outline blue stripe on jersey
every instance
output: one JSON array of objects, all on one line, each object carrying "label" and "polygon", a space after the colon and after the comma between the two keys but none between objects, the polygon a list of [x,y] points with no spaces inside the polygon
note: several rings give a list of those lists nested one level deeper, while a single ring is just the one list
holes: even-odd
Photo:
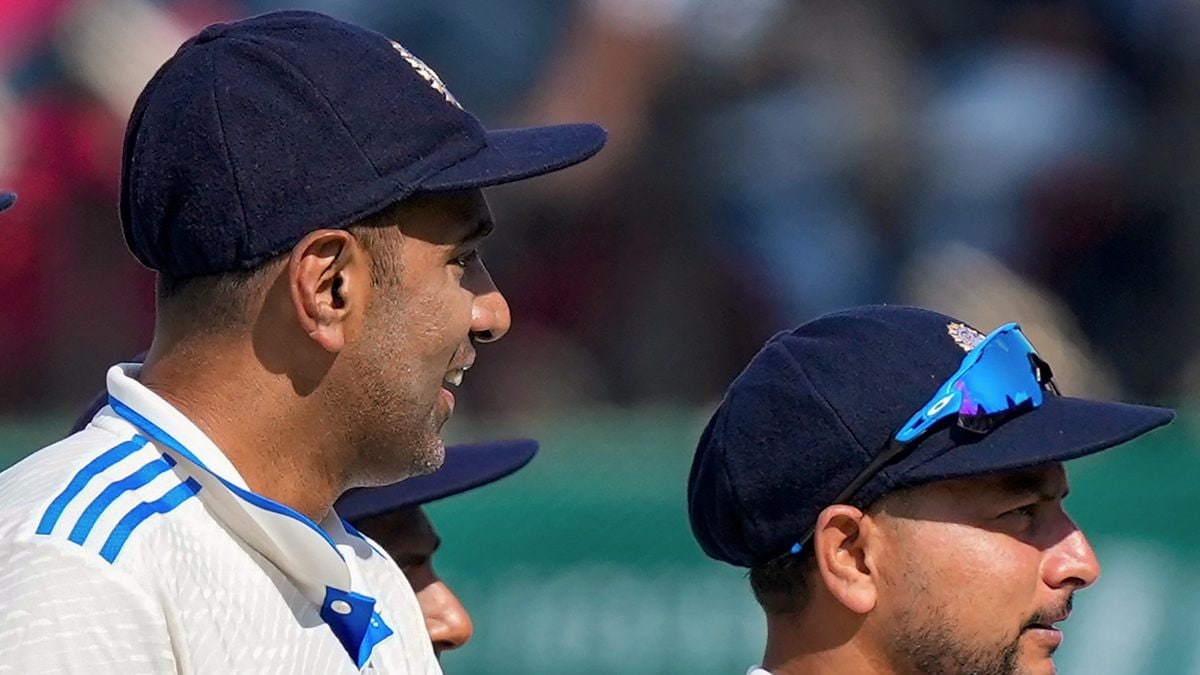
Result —
[{"label": "blue stripe on jersey", "polygon": [[82,545],[93,528],[97,520],[106,509],[110,507],[115,500],[123,494],[143,487],[156,477],[169,470],[176,464],[176,460],[168,456],[160,456],[150,461],[126,477],[110,484],[87,506],[69,535],[69,540],[77,544]]},{"label": "blue stripe on jersey", "polygon": [[67,486],[50,504],[42,518],[36,531],[40,535],[50,534],[66,507],[96,475],[143,447],[149,441],[141,436],[136,436],[131,439],[99,455],[82,468],[72,479]]},{"label": "blue stripe on jersey", "polygon": [[338,556],[344,560],[344,556],[330,536],[309,518],[285,505],[262,496],[236,485],[210,469],[194,454],[168,433],[110,394],[108,403],[118,415],[128,421],[158,442],[170,448],[215,477],[229,490],[239,497],[259,508],[291,518],[299,522],[323,538]]},{"label": "blue stripe on jersey", "polygon": [[100,556],[110,563],[114,561],[134,529],[151,516],[157,514],[166,514],[200,491],[201,487],[195,479],[189,477],[185,482],[175,487],[158,500],[151,502],[144,502],[132,510],[120,520],[100,550]]}]

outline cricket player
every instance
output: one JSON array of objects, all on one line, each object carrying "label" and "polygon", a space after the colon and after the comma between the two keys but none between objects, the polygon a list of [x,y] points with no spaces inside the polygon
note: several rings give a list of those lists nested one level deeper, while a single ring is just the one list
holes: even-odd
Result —
[{"label": "cricket player", "polygon": [[444,461],[440,429],[453,410],[455,388],[476,359],[476,345],[501,338],[510,325],[509,308],[480,261],[479,243],[493,228],[482,188],[567,168],[600,150],[606,134],[593,124],[486,132],[431,69],[395,41],[320,14],[291,10],[209,27],[185,43],[144,88],[128,123],[122,163],[120,211],[126,242],[137,259],[157,273],[157,315],[153,342],[144,365],[119,364],[107,374],[108,403],[86,429],[27,458],[0,475],[0,666],[13,672],[166,673],[439,673],[416,597],[396,565],[338,517],[331,505],[349,488],[383,485],[433,471]]},{"label": "cricket player", "polygon": [[1069,485],[1063,462],[1116,446],[1170,422],[1174,412],[1160,408],[1069,398],[1058,393],[1050,369],[1014,323],[985,335],[950,317],[921,309],[887,306],[857,308],[830,314],[772,338],[732,384],[699,441],[689,479],[688,502],[692,531],[706,554],[720,561],[749,569],[751,587],[767,618],[767,641],[762,667],[750,669],[753,675],[898,673],[1002,675],[1054,673],[1053,655],[1063,639],[1060,625],[1070,614],[1073,594],[1096,581],[1100,567],[1085,537],[1063,508]]}]

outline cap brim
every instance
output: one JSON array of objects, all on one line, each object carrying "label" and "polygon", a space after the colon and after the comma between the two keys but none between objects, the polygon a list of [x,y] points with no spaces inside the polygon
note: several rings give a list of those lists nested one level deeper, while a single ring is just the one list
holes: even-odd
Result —
[{"label": "cap brim", "polygon": [[945,441],[954,434],[944,435],[941,448],[919,449],[889,472],[899,485],[918,485],[939,480],[997,473],[1028,468],[1048,463],[1067,461],[1099,452],[1127,442],[1168,423],[1174,418],[1173,410],[1157,407],[1054,396],[1048,396],[1041,407],[1002,424],[999,428],[973,442],[960,442],[947,449]]},{"label": "cap brim", "polygon": [[360,520],[405,508],[424,504],[488,484],[513,473],[529,463],[539,447],[537,441],[529,439],[517,439],[446,447],[443,466],[433,473],[384,486],[351,490],[338,499],[334,508],[341,517],[353,524]]},{"label": "cap brim", "polygon": [[13,205],[16,200],[16,195],[13,193],[0,191],[0,211],[4,211]]},{"label": "cap brim", "polygon": [[478,152],[420,182],[419,190],[423,192],[438,192],[487,187],[516,181],[553,172],[581,162],[596,154],[605,144],[608,134],[600,127],[593,124],[569,124],[541,127],[487,131],[487,145]]}]

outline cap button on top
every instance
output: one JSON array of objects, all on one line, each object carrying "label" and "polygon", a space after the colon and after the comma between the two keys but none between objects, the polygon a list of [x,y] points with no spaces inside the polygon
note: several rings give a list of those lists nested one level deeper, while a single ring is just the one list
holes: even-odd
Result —
[{"label": "cap button on top", "polygon": [[343,600],[334,600],[330,605],[331,610],[340,615],[347,615],[351,613],[352,609],[351,605],[347,602]]}]

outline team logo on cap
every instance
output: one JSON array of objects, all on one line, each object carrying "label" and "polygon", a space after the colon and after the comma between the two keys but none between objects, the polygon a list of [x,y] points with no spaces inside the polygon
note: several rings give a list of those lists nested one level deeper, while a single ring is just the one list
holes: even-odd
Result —
[{"label": "team logo on cap", "polygon": [[435,71],[397,42],[391,41],[392,46],[425,81],[429,83],[431,87],[442,95],[448,102],[461,109],[463,108],[451,93]]},{"label": "team logo on cap", "polygon": [[954,341],[959,346],[966,352],[970,352],[976,348],[986,338],[983,334],[972,328],[964,324],[955,322],[948,324],[947,328],[949,334]]}]

